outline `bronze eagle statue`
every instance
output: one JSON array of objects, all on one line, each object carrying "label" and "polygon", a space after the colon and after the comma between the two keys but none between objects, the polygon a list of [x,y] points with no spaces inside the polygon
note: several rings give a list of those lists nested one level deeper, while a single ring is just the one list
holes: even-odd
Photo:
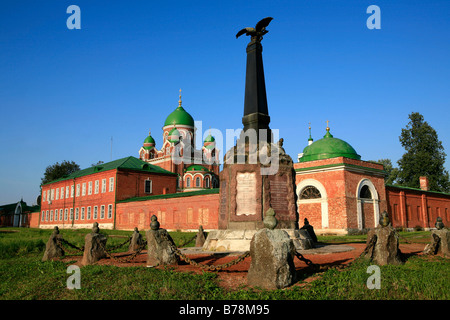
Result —
[{"label": "bronze eagle statue", "polygon": [[269,24],[273,18],[271,17],[266,17],[258,22],[255,27],[256,28],[248,27],[247,27],[241,30],[236,34],[236,38],[240,37],[241,35],[246,34],[247,36],[251,36],[251,41],[261,41],[263,37],[262,36],[269,32],[266,28]]}]

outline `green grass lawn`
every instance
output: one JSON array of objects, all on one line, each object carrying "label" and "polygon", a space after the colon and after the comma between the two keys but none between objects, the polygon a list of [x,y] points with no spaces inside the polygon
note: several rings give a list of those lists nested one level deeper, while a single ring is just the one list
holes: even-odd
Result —
[{"label": "green grass lawn", "polygon": [[[4,228],[0,230],[0,300],[24,300],[28,299],[49,300],[62,300],[66,299],[85,300],[105,299],[110,300],[181,299],[185,300],[244,299],[269,299],[298,300],[311,299],[342,300],[413,299],[446,300],[450,299],[450,266],[448,258],[411,256],[403,266],[381,266],[381,288],[369,290],[366,285],[368,277],[367,268],[371,263],[366,260],[357,260],[342,270],[330,269],[319,275],[311,275],[315,280],[306,283],[307,278],[293,286],[282,290],[261,290],[246,288],[228,291],[220,287],[216,273],[206,272],[199,274],[175,272],[171,268],[159,269],[142,267],[88,266],[81,268],[81,289],[70,290],[65,287],[69,275],[67,269],[71,262],[54,261],[50,262],[41,262],[46,242],[52,230]],[[60,230],[65,239],[82,247],[84,236],[91,230]],[[132,233],[128,231],[100,230],[110,236],[107,244],[112,246],[122,243]],[[319,241],[334,243],[345,243],[365,241],[365,235],[358,236],[319,237]],[[401,233],[401,237],[410,242],[418,242],[429,241],[430,232],[409,232]],[[170,232],[178,246],[193,238],[194,233]],[[118,252],[126,250],[118,248]]]}]

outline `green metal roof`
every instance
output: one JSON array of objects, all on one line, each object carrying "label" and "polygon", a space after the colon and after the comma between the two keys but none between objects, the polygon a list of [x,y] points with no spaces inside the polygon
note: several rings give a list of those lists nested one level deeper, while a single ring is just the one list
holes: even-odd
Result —
[{"label": "green metal roof", "polygon": [[148,163],[132,156],[128,157],[102,164],[77,171],[65,177],[50,182],[46,184],[49,184],[58,181],[68,180],[100,172],[116,169],[129,170],[145,172],[150,173],[155,173],[173,175],[177,175],[174,173],[166,170],[154,165]]},{"label": "green metal roof", "polygon": [[305,148],[302,156],[299,161],[302,162],[325,159],[339,157],[343,157],[360,160],[361,156],[357,154],[354,148],[349,144],[341,139],[335,138],[332,135],[327,128],[327,132],[323,138],[314,142],[310,145]]},{"label": "green metal roof", "polygon": [[185,125],[194,127],[194,120],[191,115],[187,112],[186,112],[184,108],[180,105],[167,117],[165,121],[164,126],[177,125]]}]

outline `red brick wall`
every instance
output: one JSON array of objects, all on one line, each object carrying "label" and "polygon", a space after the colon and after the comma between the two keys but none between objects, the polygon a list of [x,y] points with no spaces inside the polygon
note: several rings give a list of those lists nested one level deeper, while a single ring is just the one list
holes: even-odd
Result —
[{"label": "red brick wall", "polygon": [[[139,172],[125,171],[119,171],[117,177],[117,201],[119,201],[130,198],[164,194],[176,192],[176,183],[177,177],[170,175],[155,174]],[[152,193],[145,193],[145,180],[150,179],[152,182]]]},{"label": "red brick wall", "polygon": [[[74,180],[66,180],[44,185],[42,188],[42,193],[58,189],[59,193],[58,199],[54,198],[51,202],[47,201],[47,197],[42,197],[41,210],[41,216],[39,220],[40,227],[53,227],[55,224],[62,228],[69,228],[73,227],[77,228],[90,228],[94,222],[98,222],[102,228],[114,228],[114,223],[116,196],[118,201],[134,197],[139,197],[149,195],[159,195],[165,193],[176,193],[176,176],[128,171],[114,169],[79,177]],[[149,178],[152,182],[152,193],[145,193],[145,180]],[[102,180],[106,178],[106,189],[103,193]],[[110,192],[110,178],[113,178],[113,188]],[[74,185],[74,196],[71,198],[71,186]],[[66,199],[66,187],[69,186],[69,197]],[[89,195],[89,182],[92,182],[92,191]],[[61,187],[64,187],[64,196],[61,200]],[[70,219],[70,209],[73,208],[73,220]],[[98,191],[96,194],[95,182],[99,180],[98,187]],[[58,210],[57,220],[54,219],[55,211],[53,210]],[[59,220],[61,208],[63,211],[62,220]],[[85,193],[83,196],[83,182],[86,186]],[[77,185],[79,185],[79,194],[77,197]],[[88,220],[88,210],[92,211]],[[47,210],[49,213],[49,217],[45,219]],[[67,209],[67,219],[65,219],[65,210]],[[95,210],[97,210],[97,218],[95,218]],[[102,217],[102,208],[104,208],[104,214]],[[53,211],[53,214],[50,220],[50,213]],[[84,218],[81,216],[84,209]],[[111,214],[109,215],[109,208],[111,208]],[[44,220],[42,220],[42,214],[44,214]],[[78,209],[78,219],[76,214]]]},{"label": "red brick wall", "polygon": [[217,229],[218,227],[219,193],[215,194],[199,195],[194,196],[147,200],[143,201],[123,202],[117,204],[116,209],[117,218],[116,225],[117,229],[131,230],[135,227],[146,230],[150,228],[150,219],[152,215],[156,215],[160,223],[160,227],[169,230],[197,230],[201,224],[205,230]]},{"label": "red brick wall", "polygon": [[444,225],[449,226],[450,222],[450,195],[446,194],[423,191],[390,186],[386,186],[386,191],[389,205],[388,210],[392,224],[395,227],[413,228],[417,226],[424,228],[434,228],[434,225],[438,216],[442,218]]},{"label": "red brick wall", "polygon": [[[328,209],[328,220],[329,224],[328,229],[358,229],[357,217],[358,207],[358,186],[363,179],[368,179],[374,186],[377,191],[379,203],[379,213],[386,209],[386,201],[384,179],[380,173],[384,166],[368,162],[340,157],[294,164],[294,169],[307,169],[297,171],[296,178],[296,185],[307,179],[312,179],[318,181],[325,189],[327,197]],[[322,229],[321,209],[321,205],[310,205],[299,200],[299,224],[301,227],[304,217],[307,217],[311,225],[318,229]],[[372,203],[362,203],[361,207],[363,216],[363,228],[371,228],[375,227],[373,200]]]}]

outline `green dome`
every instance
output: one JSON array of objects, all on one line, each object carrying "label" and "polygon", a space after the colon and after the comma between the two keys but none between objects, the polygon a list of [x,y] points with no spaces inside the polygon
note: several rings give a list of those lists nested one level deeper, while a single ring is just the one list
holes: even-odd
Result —
[{"label": "green dome", "polygon": [[150,150],[155,147],[155,141],[149,133],[149,136],[145,139],[143,144],[143,148],[147,150]]},{"label": "green dome", "polygon": [[169,133],[168,138],[169,142],[174,143],[178,143],[180,139],[180,133],[175,126]]},{"label": "green dome", "polygon": [[210,149],[214,149],[215,145],[215,139],[210,133],[205,139],[203,144],[205,148]]},{"label": "green dome", "polygon": [[184,125],[194,127],[194,120],[191,115],[187,112],[185,110],[180,104],[166,119],[164,125],[164,126],[177,125]]},{"label": "green dome", "polygon": [[344,141],[340,139],[333,137],[327,127],[327,132],[323,138],[319,140],[304,148],[302,156],[299,161],[302,162],[325,159],[339,157],[343,157],[360,160],[361,156],[357,154],[355,150],[351,145]]}]

